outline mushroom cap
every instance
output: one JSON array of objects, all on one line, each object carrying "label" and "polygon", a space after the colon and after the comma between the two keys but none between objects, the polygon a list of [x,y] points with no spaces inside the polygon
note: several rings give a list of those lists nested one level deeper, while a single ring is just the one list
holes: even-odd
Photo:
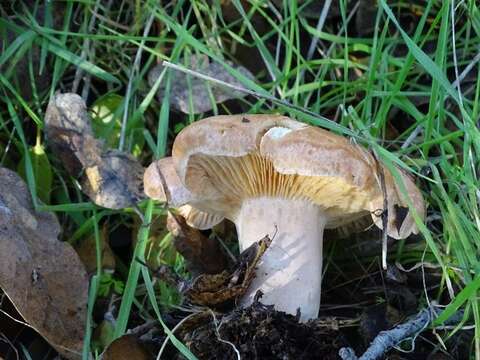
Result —
[{"label": "mushroom cap", "polygon": [[192,196],[189,190],[184,187],[176,171],[171,157],[166,157],[151,163],[145,171],[143,180],[144,182],[144,193],[150,198],[168,203],[170,206],[175,207],[183,205],[192,200]]},{"label": "mushroom cap", "polygon": [[186,223],[190,226],[196,228],[200,230],[205,230],[210,229],[221,222],[224,218],[223,216],[216,214],[208,213],[200,210],[192,206],[187,204],[179,207],[178,211],[181,216],[185,218]]},{"label": "mushroom cap", "polygon": [[187,204],[195,199],[190,192],[184,187],[177,174],[171,157],[167,157],[156,161],[149,165],[144,174],[144,192],[150,198],[167,203],[172,207],[179,207],[179,212],[185,219],[188,225],[201,230],[209,229],[221,222],[223,219],[223,215],[207,213],[196,208],[189,204]]},{"label": "mushroom cap", "polygon": [[[377,226],[382,227],[383,194],[378,170],[383,170],[388,203],[387,233],[394,238],[404,238],[418,230],[408,208],[407,202],[387,168],[376,160],[367,150],[343,137],[317,127],[307,125],[283,116],[246,114],[240,115],[210,117],[194,123],[183,129],[174,142],[172,157],[178,179],[192,196],[190,204],[202,211],[235,220],[244,199],[258,197],[281,197],[311,201],[321,208],[327,218],[326,228],[336,228],[370,215]],[[419,216],[424,217],[424,205],[422,196],[410,177],[399,171],[410,198]]]}]

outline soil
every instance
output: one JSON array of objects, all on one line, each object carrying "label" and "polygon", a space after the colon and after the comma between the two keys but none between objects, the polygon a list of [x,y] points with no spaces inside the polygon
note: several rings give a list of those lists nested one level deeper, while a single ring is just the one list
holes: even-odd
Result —
[{"label": "soil", "polygon": [[336,322],[328,319],[318,319],[303,323],[299,323],[297,317],[273,310],[273,306],[267,306],[258,301],[247,308],[235,310],[217,319],[211,313],[200,326],[185,332],[182,337],[185,344],[201,359],[225,360],[238,358],[245,359],[318,359],[320,354],[323,359],[337,359],[338,350],[348,344],[344,336],[340,333]]}]

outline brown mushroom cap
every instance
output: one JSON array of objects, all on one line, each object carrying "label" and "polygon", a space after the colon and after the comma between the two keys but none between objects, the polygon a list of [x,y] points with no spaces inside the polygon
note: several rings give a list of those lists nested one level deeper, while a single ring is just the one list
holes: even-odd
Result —
[{"label": "brown mushroom cap", "polygon": [[[359,219],[370,214],[376,225],[381,227],[382,222],[379,215],[383,208],[383,197],[376,160],[367,150],[345,138],[322,129],[304,124],[282,116],[268,115],[236,115],[211,117],[197,122],[184,129],[176,138],[173,149],[173,160],[180,182],[191,192],[194,206],[201,210],[235,220],[244,199],[266,196],[310,200],[322,209],[327,218],[326,228],[334,228]],[[384,165],[378,164],[383,169],[388,203],[388,234],[395,238],[403,238],[418,231],[409,211],[399,210],[407,207],[407,202],[395,183],[394,178]],[[424,207],[422,195],[408,176],[400,172],[402,179],[419,216],[424,217]]]},{"label": "brown mushroom cap", "polygon": [[178,211],[181,216],[185,218],[186,223],[190,226],[200,230],[205,230],[210,229],[221,222],[225,218],[222,216],[217,214],[213,214],[198,210],[198,209],[192,206],[187,204],[180,207]]},{"label": "brown mushroom cap", "polygon": [[179,212],[185,219],[188,225],[201,230],[209,229],[221,222],[223,220],[223,216],[216,214],[212,214],[201,211],[187,203],[194,200],[191,193],[184,187],[177,174],[171,157],[167,157],[153,162],[146,170],[144,174],[144,192],[150,198],[164,202],[173,207],[179,207]]},{"label": "brown mushroom cap", "polygon": [[172,206],[175,207],[183,205],[189,202],[192,198],[191,193],[184,187],[177,174],[171,157],[168,157],[152,162],[145,171],[144,176],[144,193],[150,198],[168,203]]}]

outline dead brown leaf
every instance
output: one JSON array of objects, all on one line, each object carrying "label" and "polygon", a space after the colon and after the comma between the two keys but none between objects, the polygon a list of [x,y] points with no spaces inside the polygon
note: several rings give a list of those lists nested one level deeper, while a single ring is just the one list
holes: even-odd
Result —
[{"label": "dead brown leaf", "polygon": [[138,340],[134,335],[124,335],[112,342],[108,347],[104,353],[102,357],[103,360],[147,360],[153,358],[146,349]]},{"label": "dead brown leaf", "polygon": [[[92,274],[96,272],[97,268],[96,243],[95,235],[91,235],[78,244],[74,245],[76,250],[88,273],[88,274]],[[103,271],[112,272],[115,270],[115,258],[113,252],[110,247],[108,241],[108,229],[106,225],[102,228],[99,238],[101,253],[101,262]]]},{"label": "dead brown leaf", "polygon": [[68,93],[64,94],[56,94],[51,100],[48,106],[45,118],[45,125],[50,147],[59,156],[70,175],[78,179],[82,187],[82,191],[89,196],[94,203],[100,206],[113,209],[119,209],[132,206],[143,198],[142,180],[144,170],[140,163],[132,155],[113,149],[105,149],[102,142],[94,137],[85,103],[81,97],[76,94]]},{"label": "dead brown leaf", "polygon": [[193,303],[205,306],[215,306],[241,297],[245,292],[251,283],[255,275],[255,268],[258,262],[271,243],[271,239],[267,236],[246,249],[241,255],[236,265],[232,271],[224,271],[218,274],[211,275],[207,274],[203,274],[195,278],[182,293]]},{"label": "dead brown leaf", "polygon": [[49,342],[60,354],[69,359],[79,359],[82,348],[88,291],[88,277],[83,265],[74,250],[69,244],[61,242],[57,239],[60,227],[54,213],[34,211],[28,188],[19,176],[10,170],[0,167],[0,285],[25,320]]},{"label": "dead brown leaf", "polygon": [[169,211],[167,219],[167,228],[173,236],[173,243],[178,252],[182,254],[185,258],[188,271],[195,276],[199,274],[218,274],[227,267],[227,258],[221,248],[220,243],[216,239],[204,236],[199,230],[189,226],[186,222],[185,218],[180,215]]},{"label": "dead brown leaf", "polygon": [[[170,94],[170,103],[173,108],[184,113],[200,113],[210,111],[213,107],[211,96],[215,103],[221,103],[230,99],[241,98],[245,96],[245,94],[203,79],[182,73],[176,72],[171,85]],[[228,73],[224,66],[216,62],[209,62],[209,58],[204,55],[191,55],[188,60],[180,59],[179,64],[208,76],[235,86],[244,87],[235,77]],[[160,63],[151,70],[148,77],[150,86],[153,86],[164,69]],[[225,63],[234,68],[246,77],[252,80],[254,77],[245,67],[238,66],[225,59]],[[165,87],[162,82],[156,96],[162,101],[165,95]],[[190,99],[192,103],[192,107],[190,107]]]}]

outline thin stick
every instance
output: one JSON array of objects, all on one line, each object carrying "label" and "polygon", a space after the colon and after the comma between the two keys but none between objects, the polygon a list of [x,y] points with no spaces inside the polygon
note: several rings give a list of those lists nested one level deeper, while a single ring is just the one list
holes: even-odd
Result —
[{"label": "thin stick", "polygon": [[[438,315],[436,309],[438,305],[434,303],[429,307],[424,309],[404,323],[399,325],[392,329],[380,332],[370,345],[363,355],[359,357],[356,356],[354,350],[351,348],[341,348],[338,355],[344,360],[376,360],[382,358],[385,353],[391,349],[397,347],[403,340],[411,339],[413,352],[415,340],[420,333],[426,329],[429,325]],[[451,324],[460,322],[463,317],[464,313],[460,310],[446,322]]]}]

